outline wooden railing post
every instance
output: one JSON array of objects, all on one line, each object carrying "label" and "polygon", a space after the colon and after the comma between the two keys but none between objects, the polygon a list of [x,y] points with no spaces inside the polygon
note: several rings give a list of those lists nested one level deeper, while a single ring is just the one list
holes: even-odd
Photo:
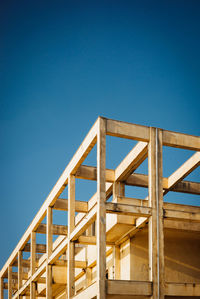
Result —
[{"label": "wooden railing post", "polygon": [[[23,271],[22,264],[23,254],[21,250],[19,250],[18,253],[18,291],[22,286],[22,276],[23,272],[22,269]],[[17,297],[20,298],[20,295]]]},{"label": "wooden railing post", "polygon": [[52,232],[52,226],[53,226],[52,222],[53,220],[52,209],[53,208],[49,207],[47,209],[47,233],[46,237],[47,255],[46,275],[46,296],[48,299],[52,299],[52,266],[48,264],[48,258],[51,256],[52,252],[53,239]]},{"label": "wooden railing post", "polygon": [[4,281],[3,277],[0,277],[0,299],[4,299]]},{"label": "wooden railing post", "polygon": [[[34,273],[36,268],[36,234],[35,232],[31,232],[31,262],[30,266],[31,272],[31,277]],[[36,286],[35,282],[31,282],[30,285],[30,299],[35,299],[36,297]]]},{"label": "wooden railing post", "polygon": [[106,208],[105,204],[106,200],[106,181],[105,177],[106,157],[106,120],[99,117],[98,121],[97,144],[97,299],[106,299],[106,289],[105,285],[106,275]]},{"label": "wooden railing post", "polygon": [[8,267],[8,299],[11,299],[12,297],[12,267],[10,264]]},{"label": "wooden railing post", "polygon": [[150,128],[150,137],[148,158],[149,166],[149,206],[152,207],[152,215],[149,219],[149,278],[153,283],[153,292],[152,299],[164,299],[164,241],[163,218],[163,203],[162,168],[162,130],[155,128]]},{"label": "wooden railing post", "polygon": [[68,297],[69,299],[73,297],[75,293],[75,244],[74,242],[70,240],[70,235],[72,232],[75,226],[75,176],[70,174],[68,180],[68,239],[67,260],[67,265],[68,263],[67,272],[67,287]]}]

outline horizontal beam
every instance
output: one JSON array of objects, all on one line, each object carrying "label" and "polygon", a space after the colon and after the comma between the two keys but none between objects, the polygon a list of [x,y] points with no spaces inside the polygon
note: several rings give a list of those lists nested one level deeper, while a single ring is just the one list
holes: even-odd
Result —
[{"label": "horizontal beam", "polygon": [[[167,202],[165,202],[163,203],[164,209],[175,211],[190,212],[196,214],[194,213],[200,214],[200,206],[195,206],[180,204],[173,203]],[[118,196],[117,199],[118,204],[130,205],[142,207],[148,207],[149,202],[147,201],[149,200],[144,200],[133,198],[122,196]],[[107,204],[109,204],[108,202]]]},{"label": "horizontal beam", "polygon": [[[96,236],[81,236],[76,240],[76,244],[77,243],[85,245],[96,245]],[[114,242],[110,242],[106,241],[106,244],[109,246],[115,245],[115,243]]]},{"label": "horizontal beam", "polygon": [[124,204],[108,202],[106,204],[106,212],[109,213],[116,213],[122,215],[129,215],[141,217],[149,217],[151,214],[151,208],[149,207],[145,207],[134,205]]},{"label": "horizontal beam", "polygon": [[171,220],[184,221],[196,222],[200,222],[200,214],[198,211],[197,213],[191,212],[180,211],[176,210],[172,210],[164,209],[164,218],[171,219]]},{"label": "horizontal beam", "polygon": [[168,296],[180,296],[187,297],[200,297],[200,283],[167,283],[166,281],[165,286],[165,295]]},{"label": "horizontal beam", "polygon": [[141,281],[121,280],[107,280],[106,283],[107,291],[107,295],[113,295],[136,296],[151,296],[152,294],[152,283],[148,281]]},{"label": "horizontal beam", "polygon": [[[12,272],[12,278],[17,280],[18,278],[18,273],[16,272]],[[22,273],[22,279],[27,280],[28,278],[28,274],[26,273]]]},{"label": "horizontal beam", "polygon": [[191,232],[191,231],[198,232],[200,231],[200,223],[196,222],[192,222],[188,221],[188,222],[183,221],[179,221],[167,219],[164,219],[164,228],[166,229],[181,230]]},{"label": "horizontal beam", "polygon": [[184,193],[200,195],[200,183],[196,182],[186,181],[182,181],[180,182],[173,187],[170,191],[176,192],[180,192]]},{"label": "horizontal beam", "polygon": [[163,144],[166,146],[174,147],[179,148],[197,151],[200,151],[200,137],[181,133],[164,130],[163,131],[162,135],[163,140]]},{"label": "horizontal beam", "polygon": [[[17,290],[18,288],[18,284],[17,283],[13,284],[12,282],[12,288],[13,290]],[[3,285],[3,289],[8,289],[8,284],[6,281]]]},{"label": "horizontal beam", "polygon": [[85,245],[96,245],[96,236],[80,236],[76,241],[77,243]]},{"label": "horizontal beam", "polygon": [[[67,226],[61,225],[52,225],[52,233],[55,235],[63,235],[67,236],[67,232],[68,230]],[[47,230],[46,232],[46,224],[42,223],[38,226],[38,227],[36,231],[37,233],[46,234]]]},{"label": "horizontal beam", "polygon": [[[44,244],[36,244],[36,253],[46,253],[46,245]],[[23,251],[26,252],[30,252],[31,250],[31,248],[30,243],[28,243],[24,246]]]},{"label": "horizontal beam", "polygon": [[[200,183],[188,181],[182,181],[178,183],[169,191],[185,193],[194,194],[200,195]],[[126,179],[125,184],[127,185],[148,188],[148,175],[143,174],[133,173]],[[82,175],[76,175],[77,178],[85,179],[89,180],[93,180],[95,181],[97,179],[96,174],[96,167],[91,166],[81,165],[79,168],[77,173]],[[111,169],[106,169],[106,181],[112,183],[114,182],[115,178],[115,170]],[[168,178],[163,177],[163,189],[166,190],[168,189]]]},{"label": "horizontal beam", "polygon": [[[22,259],[22,263],[21,261],[22,267],[29,268],[30,266],[30,260]],[[12,265],[12,266],[17,267],[18,267],[18,262],[19,261],[15,260]],[[35,262],[38,263],[38,260]]]},{"label": "horizontal beam", "polygon": [[107,119],[107,127],[106,134],[112,136],[118,137],[135,140],[148,142],[149,140],[149,127],[145,126],[138,125],[130,123],[118,121],[116,120]]},{"label": "horizontal beam", "polygon": [[[87,267],[87,262],[85,261],[79,261],[75,260],[75,268],[80,268],[82,269]],[[66,261],[68,260],[57,260],[54,264],[55,266],[62,267],[67,267],[68,262]]]},{"label": "horizontal beam", "polygon": [[170,219],[172,220],[183,221],[196,222],[200,222],[200,214],[198,213],[188,212],[178,211],[174,211],[165,209],[164,212],[164,218]]},{"label": "horizontal beam", "polygon": [[[66,199],[58,198],[53,206],[54,209],[59,210],[68,211],[68,199]],[[88,203],[85,201],[80,201],[76,200],[75,203],[75,210],[76,212],[87,213],[88,209]]]},{"label": "horizontal beam", "polygon": [[[81,179],[93,180],[96,181],[97,179],[97,168],[92,166],[82,165],[81,165],[77,171],[75,175],[76,178]],[[106,169],[106,182],[114,182],[115,178],[115,171],[112,169]]]}]

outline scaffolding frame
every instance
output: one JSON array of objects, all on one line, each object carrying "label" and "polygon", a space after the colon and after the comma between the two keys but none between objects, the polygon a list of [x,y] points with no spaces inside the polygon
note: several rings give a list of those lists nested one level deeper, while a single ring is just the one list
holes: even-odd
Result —
[{"label": "scaffolding frame", "polygon": [[[99,117],[96,121],[52,190],[44,203],[0,272],[0,298],[4,299],[4,289],[8,289],[8,299],[44,297],[50,299],[55,298],[60,291],[66,290],[66,298],[92,298],[105,299],[108,295],[114,298],[126,295],[145,296],[154,299],[162,299],[166,296],[200,296],[200,283],[170,283],[165,281],[164,240],[164,226],[174,228],[185,226],[189,229],[200,229],[200,207],[194,207],[163,202],[163,197],[168,191],[195,194],[200,194],[200,183],[182,180],[200,165],[200,137],[166,130]],[[120,280],[119,246],[147,224],[148,224],[149,272],[149,281],[140,281]],[[106,135],[139,141],[116,169],[106,169]],[[167,178],[163,177],[163,163],[162,150],[163,146],[174,147],[196,151],[186,162]],[[106,237],[106,214],[134,216],[136,220],[135,225],[115,242],[109,242]],[[87,261],[75,260],[76,246],[96,245],[97,257],[95,263],[97,271],[96,281],[91,284],[91,269],[88,265]],[[76,178],[97,181],[97,192],[88,202],[75,200],[75,182]],[[124,191],[125,185],[138,186],[148,188],[149,196],[144,200],[125,197]],[[53,225],[52,216],[54,209],[68,211],[68,225]],[[53,281],[53,265],[66,269],[67,284]],[[82,164],[96,143],[97,145],[97,167],[89,166]],[[113,256],[114,270],[113,279],[107,279],[106,274],[106,257],[111,252]],[[86,279],[85,288],[79,292],[75,292],[75,282],[86,273]],[[148,175],[134,173],[135,171],[148,156]],[[36,244],[36,233],[46,233],[46,244]],[[37,287],[39,283],[45,285],[45,295],[39,294]],[[63,199],[59,197],[68,185],[68,199]],[[88,233],[89,229],[95,221],[96,229],[95,235]],[[30,259],[23,259],[23,251],[30,251]],[[53,235],[59,235],[58,239],[53,243]],[[12,267],[17,267],[19,272],[13,272]],[[111,195],[113,196],[112,202],[107,202]],[[38,253],[42,253],[40,259],[36,258]],[[80,269],[77,276],[74,269]],[[41,222],[46,216],[46,224]],[[28,268],[28,273],[24,273],[24,268]],[[59,259],[65,254],[66,259]]]}]

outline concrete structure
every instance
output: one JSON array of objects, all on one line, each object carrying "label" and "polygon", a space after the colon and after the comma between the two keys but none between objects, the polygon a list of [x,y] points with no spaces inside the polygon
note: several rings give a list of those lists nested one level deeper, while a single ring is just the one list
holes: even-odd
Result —
[{"label": "concrete structure", "polygon": [[[81,299],[96,298],[101,299],[110,298],[134,299],[154,298],[200,298],[200,207],[163,202],[163,196],[168,192],[190,193],[200,196],[200,183],[183,180],[184,178],[200,165],[200,137],[188,135],[156,128],[137,125],[99,117],[59,179],[44,203],[0,272],[0,298],[4,299],[5,289],[8,289],[8,298],[54,298],[58,299],[70,298]],[[130,139],[139,141],[115,169],[106,169],[106,135]],[[195,151],[185,163],[167,178],[163,177],[163,159],[162,150],[163,146],[175,147]],[[87,201],[78,201],[75,197],[75,183],[76,179],[97,180],[97,192]],[[130,198],[126,197],[126,185],[148,188],[148,197],[144,199]],[[53,213],[54,209],[67,211],[69,220],[62,225],[53,224]],[[97,167],[83,165],[83,162],[96,143],[97,147]],[[137,168],[143,163],[148,158],[148,175],[136,173]],[[46,234],[46,244],[36,244],[36,234]],[[68,191],[68,198],[63,199],[62,194],[66,187]],[[30,257],[25,259],[24,252],[30,252]],[[53,234],[58,236],[53,242]]]}]

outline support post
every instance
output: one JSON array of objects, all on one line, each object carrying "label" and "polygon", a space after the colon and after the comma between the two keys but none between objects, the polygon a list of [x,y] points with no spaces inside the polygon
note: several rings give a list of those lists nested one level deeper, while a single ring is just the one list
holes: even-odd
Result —
[{"label": "support post", "polygon": [[[22,267],[22,263],[23,255],[21,249],[18,253],[18,291],[22,286],[22,272],[23,274]],[[20,295],[17,297],[20,298]]]},{"label": "support post", "polygon": [[0,299],[4,299],[4,281],[3,277],[0,277]]},{"label": "support post", "polygon": [[12,297],[12,266],[8,266],[8,299],[11,299]]},{"label": "support post", "polygon": [[164,299],[164,241],[163,218],[163,197],[162,174],[162,130],[155,128],[150,128],[150,137],[148,158],[149,176],[149,206],[152,207],[152,215],[149,219],[149,225],[148,229],[149,235],[149,280],[153,282],[153,292],[152,299]]},{"label": "support post", "polygon": [[[30,266],[31,270],[31,276],[35,273],[36,267],[36,234],[35,232],[31,232],[31,262]],[[35,282],[31,282],[30,285],[30,299],[35,299],[36,297],[36,286]]]},{"label": "support post", "polygon": [[75,293],[75,244],[74,242],[70,240],[70,235],[72,232],[75,226],[75,176],[70,174],[68,180],[68,240],[67,257],[67,261],[68,265],[67,270],[68,271],[67,276],[67,287],[68,297],[69,299],[73,297]]},{"label": "support post", "polygon": [[105,204],[106,198],[106,187],[105,189],[106,182],[105,178],[106,156],[106,120],[99,117],[98,121],[97,144],[97,299],[106,299],[106,289],[105,285],[106,275],[106,208]]},{"label": "support post", "polygon": [[[121,275],[120,270],[120,250],[119,246],[113,246],[113,273],[114,271],[113,277],[114,275],[113,279],[120,279]],[[116,180],[113,184],[113,202],[117,202],[117,197],[120,196],[125,196],[125,184],[121,182],[116,182]],[[118,220],[120,220],[120,216],[122,220],[124,216],[126,218],[129,217],[130,219],[130,216],[126,216],[116,215],[114,216],[117,217]]]},{"label": "support post", "polygon": [[53,208],[49,207],[47,209],[47,238],[46,242],[47,248],[47,257],[46,274],[46,296],[48,299],[52,299],[52,266],[50,265],[48,265],[48,258],[51,256],[52,252],[53,239],[52,234],[52,229],[53,223],[52,225],[53,220],[52,213],[52,209]]},{"label": "support post", "polygon": [[114,273],[113,277],[114,275],[113,279],[120,280],[121,275],[120,274],[120,247],[116,245],[117,246],[113,246],[113,269],[114,267],[113,271]]}]

